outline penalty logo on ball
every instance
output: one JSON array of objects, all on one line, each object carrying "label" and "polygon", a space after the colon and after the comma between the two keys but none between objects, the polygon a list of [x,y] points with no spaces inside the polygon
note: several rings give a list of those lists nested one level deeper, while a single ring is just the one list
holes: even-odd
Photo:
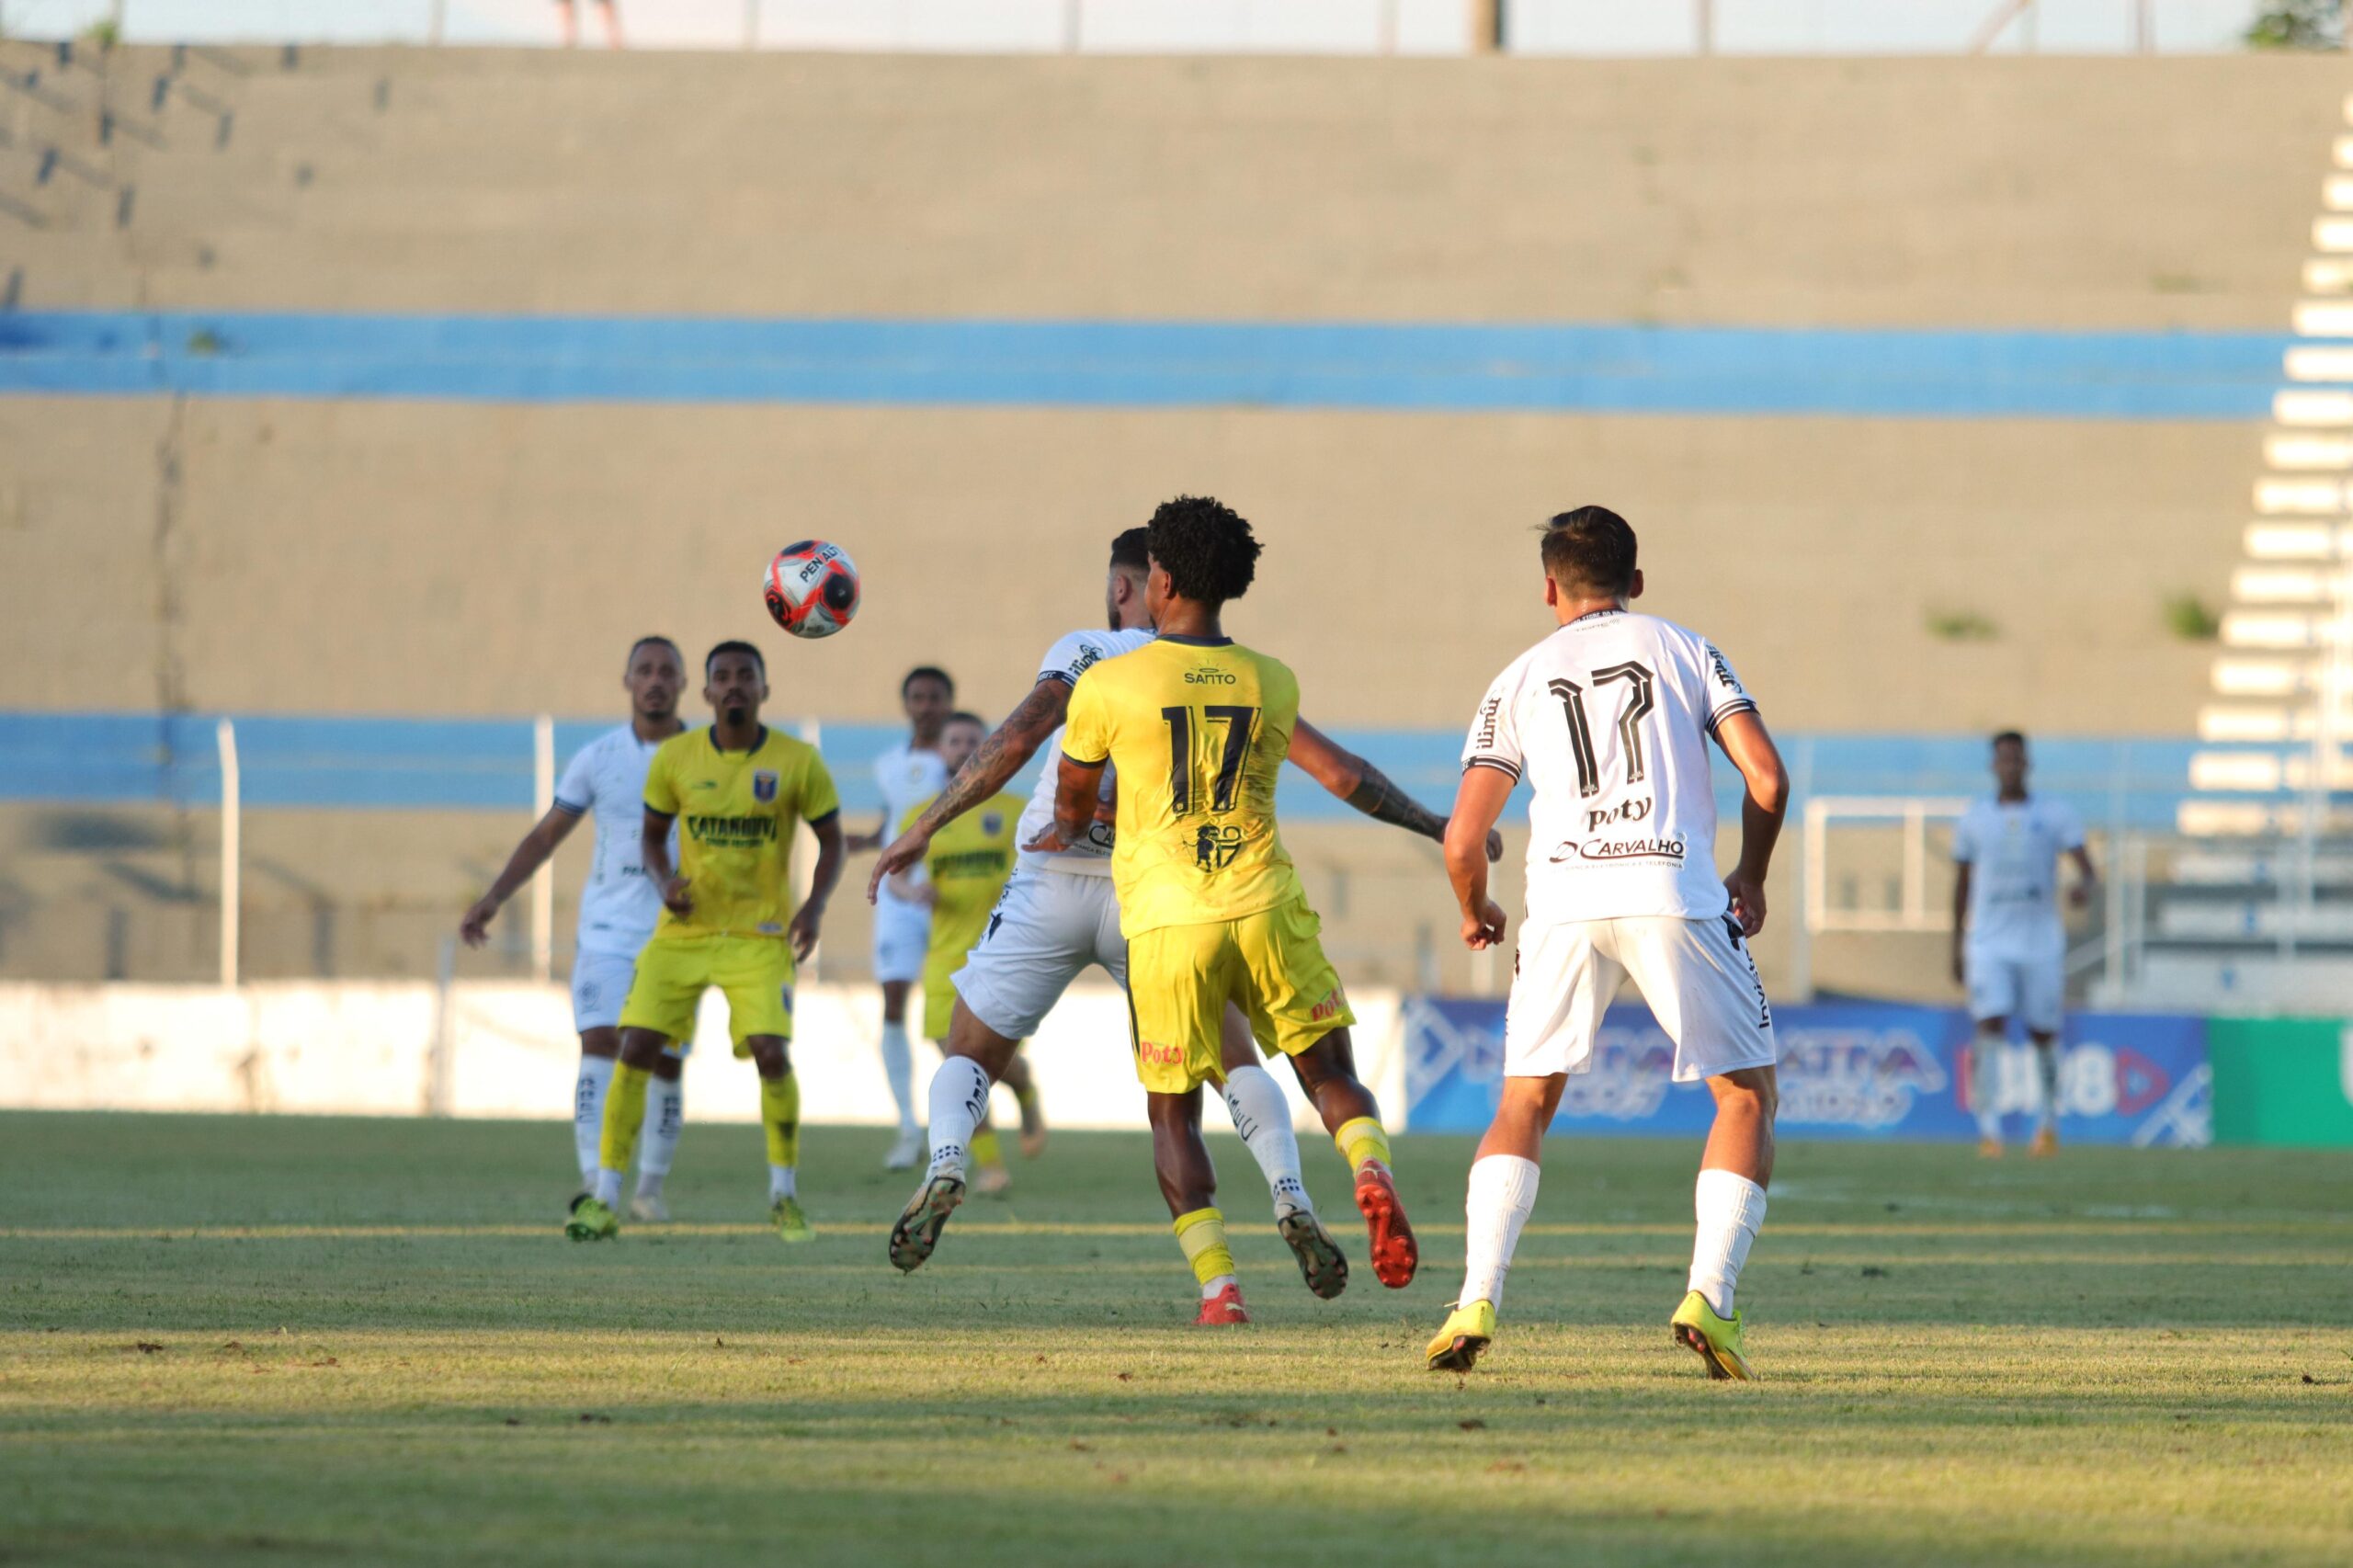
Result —
[{"label": "penalty logo on ball", "polygon": [[778,553],[763,576],[764,599],[772,617],[788,633],[812,639],[827,637],[846,628],[857,612],[860,597],[859,576],[848,554],[831,542],[813,540],[796,542]]}]

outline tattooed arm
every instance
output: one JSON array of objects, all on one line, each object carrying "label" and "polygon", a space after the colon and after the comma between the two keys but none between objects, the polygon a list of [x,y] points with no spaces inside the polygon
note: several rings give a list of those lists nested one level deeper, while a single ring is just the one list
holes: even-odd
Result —
[{"label": "tattooed arm", "polygon": [[[1302,718],[1295,722],[1288,758],[1319,781],[1330,792],[1373,819],[1443,843],[1448,820],[1428,811],[1365,759],[1339,746]],[[1500,834],[1489,833],[1489,860],[1500,859],[1502,846]]]},{"label": "tattooed arm", "polygon": [[869,883],[870,903],[885,879],[922,861],[931,839],[943,825],[997,794],[1064,721],[1073,686],[1056,676],[1040,678],[1009,717],[985,739],[948,786],[914,824],[882,850]]}]

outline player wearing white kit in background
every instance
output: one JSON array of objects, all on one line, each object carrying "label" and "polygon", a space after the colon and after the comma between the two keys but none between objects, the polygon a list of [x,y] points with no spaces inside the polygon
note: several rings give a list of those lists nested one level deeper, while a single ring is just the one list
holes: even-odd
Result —
[{"label": "player wearing white kit in background", "polygon": [[[1674,1080],[1705,1079],[1717,1105],[1695,1190],[1697,1236],[1686,1297],[1669,1322],[1674,1339],[1699,1353],[1711,1377],[1750,1378],[1733,1288],[1764,1213],[1773,1153],[1777,1051],[1769,1009],[1745,943],[1765,922],[1764,881],[1787,801],[1787,778],[1770,738],[1724,657],[1694,632],[1626,608],[1643,589],[1633,530],[1613,511],[1590,506],[1554,517],[1542,533],[1545,597],[1559,628],[1507,667],[1490,687],[1472,724],[1445,855],[1471,949],[1500,943],[1506,916],[1489,897],[1480,842],[1523,777],[1532,786],[1526,911],[1506,1015],[1503,1096],[1469,1176],[1465,1281],[1454,1310],[1425,1354],[1432,1370],[1467,1370],[1493,1338],[1503,1280],[1537,1191],[1540,1147],[1570,1073],[1587,1071],[1604,1011],[1630,975],[1675,1048]],[[1719,881],[1709,740],[1721,744],[1745,781],[1740,864]]]},{"label": "player wearing white kit in background", "polygon": [[[669,638],[642,638],[631,650],[623,681],[631,697],[632,722],[593,740],[571,759],[556,789],[552,808],[520,842],[492,888],[463,916],[460,934],[471,948],[483,945],[489,923],[507,900],[534,875],[585,815],[595,819],[591,869],[582,890],[572,983],[574,1012],[582,1051],[574,1101],[575,1152],[585,1188],[596,1182],[605,1099],[619,1052],[619,1016],[632,982],[635,959],[652,933],[663,905],[644,873],[639,847],[646,767],[662,743],[684,730],[675,710],[685,678],[680,653]],[[645,1221],[668,1219],[662,1188],[673,1161],[682,1125],[681,1052],[665,1055],[649,1095],[633,1217]]]},{"label": "player wearing white kit in background", "polygon": [[[885,882],[874,898],[873,969],[884,1002],[880,1050],[899,1119],[897,1138],[885,1158],[887,1170],[912,1169],[922,1154],[923,1142],[914,1108],[912,1049],[905,1018],[909,997],[924,972],[930,934],[930,909],[920,902],[903,897]],[[856,852],[881,847],[918,805],[938,796],[949,782],[949,771],[938,755],[939,733],[954,707],[954,682],[942,669],[919,665],[902,678],[902,702],[912,727],[909,739],[876,758],[873,776],[882,799],[883,815],[874,833],[852,837],[847,846]]]},{"label": "player wearing white kit in background", "polygon": [[1998,1066],[2010,1018],[2018,1017],[2036,1049],[2040,1103],[2031,1153],[2045,1156],[2056,1151],[2059,1084],[2058,1038],[2062,1023],[2065,934],[2058,902],[2058,858],[2071,855],[2080,873],[2069,902],[2083,906],[2096,880],[2079,818],[2065,803],[2027,791],[2029,761],[2025,738],[2016,732],[2003,732],[1992,741],[1992,765],[1998,793],[1972,803],[1955,828],[1954,978],[1964,985],[1976,1032],[1972,1048],[1972,1098],[1981,1134],[1981,1153],[1996,1158],[2003,1153]]},{"label": "player wearing white kit in background", "polygon": [[[1107,769],[1098,817],[1086,842],[1051,854],[1023,851],[984,936],[952,981],[958,994],[944,1061],[929,1086],[931,1163],[922,1188],[893,1228],[889,1249],[895,1267],[910,1271],[928,1258],[947,1217],[960,1200],[971,1137],[986,1114],[991,1086],[1073,981],[1093,963],[1125,989],[1126,947],[1108,869],[1113,842],[1109,797],[1117,783]],[[1059,640],[1041,661],[1030,693],[958,774],[947,791],[882,854],[873,882],[922,860],[933,835],[952,819],[992,797],[1041,748],[1055,757],[1070,695],[1081,676],[1099,662],[1142,648],[1154,637],[1145,606],[1148,529],[1135,527],[1113,540],[1106,593],[1110,630],[1080,629]],[[1267,1182],[1279,1227],[1312,1291],[1328,1298],[1346,1287],[1347,1262],[1318,1220],[1304,1184],[1289,1101],[1261,1062],[1247,1023],[1230,1006],[1224,1020],[1222,1094],[1238,1131]],[[1443,835],[1445,822],[1415,803],[1370,764],[1337,746],[1302,720],[1294,733],[1289,758],[1359,812],[1434,839]],[[1027,846],[1053,824],[1055,773],[1042,775],[1018,824],[1017,842]]]}]

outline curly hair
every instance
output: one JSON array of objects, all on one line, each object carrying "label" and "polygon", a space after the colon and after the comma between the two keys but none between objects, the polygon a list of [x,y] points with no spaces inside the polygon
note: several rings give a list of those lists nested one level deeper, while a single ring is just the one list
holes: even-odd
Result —
[{"label": "curly hair", "polygon": [[1148,524],[1150,551],[1154,561],[1169,574],[1174,592],[1186,599],[1215,604],[1241,597],[1251,585],[1260,548],[1247,521],[1231,508],[1211,498],[1182,495],[1160,505]]}]

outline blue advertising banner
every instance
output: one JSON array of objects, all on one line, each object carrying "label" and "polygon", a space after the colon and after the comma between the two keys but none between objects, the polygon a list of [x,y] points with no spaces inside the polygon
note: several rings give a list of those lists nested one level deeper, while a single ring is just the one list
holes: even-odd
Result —
[{"label": "blue advertising banner", "polygon": [[[1972,1142],[1979,1135],[1971,1094],[1972,1024],[1962,1010],[1888,1003],[1844,1002],[1778,1007],[1774,1023],[1781,1052],[1779,1131],[1790,1137]],[[2062,1142],[2143,1146],[2203,1146],[2211,1141],[2211,1082],[2203,1018],[2182,1015],[2071,1014],[2063,1037],[2060,1096]],[[1674,1045],[1643,1006],[1621,1004],[1608,1013],[1589,1071],[1569,1076],[1554,1130],[1590,1134],[1704,1134],[1713,1113],[1705,1085],[1670,1082]],[[1500,1096],[1505,1008],[1500,1000],[1415,997],[1404,1004],[1409,1127],[1417,1131],[1483,1131]],[[2006,1046],[1992,1085],[2011,1136],[2029,1132],[2040,1094],[2032,1049],[2016,1042]]]}]

